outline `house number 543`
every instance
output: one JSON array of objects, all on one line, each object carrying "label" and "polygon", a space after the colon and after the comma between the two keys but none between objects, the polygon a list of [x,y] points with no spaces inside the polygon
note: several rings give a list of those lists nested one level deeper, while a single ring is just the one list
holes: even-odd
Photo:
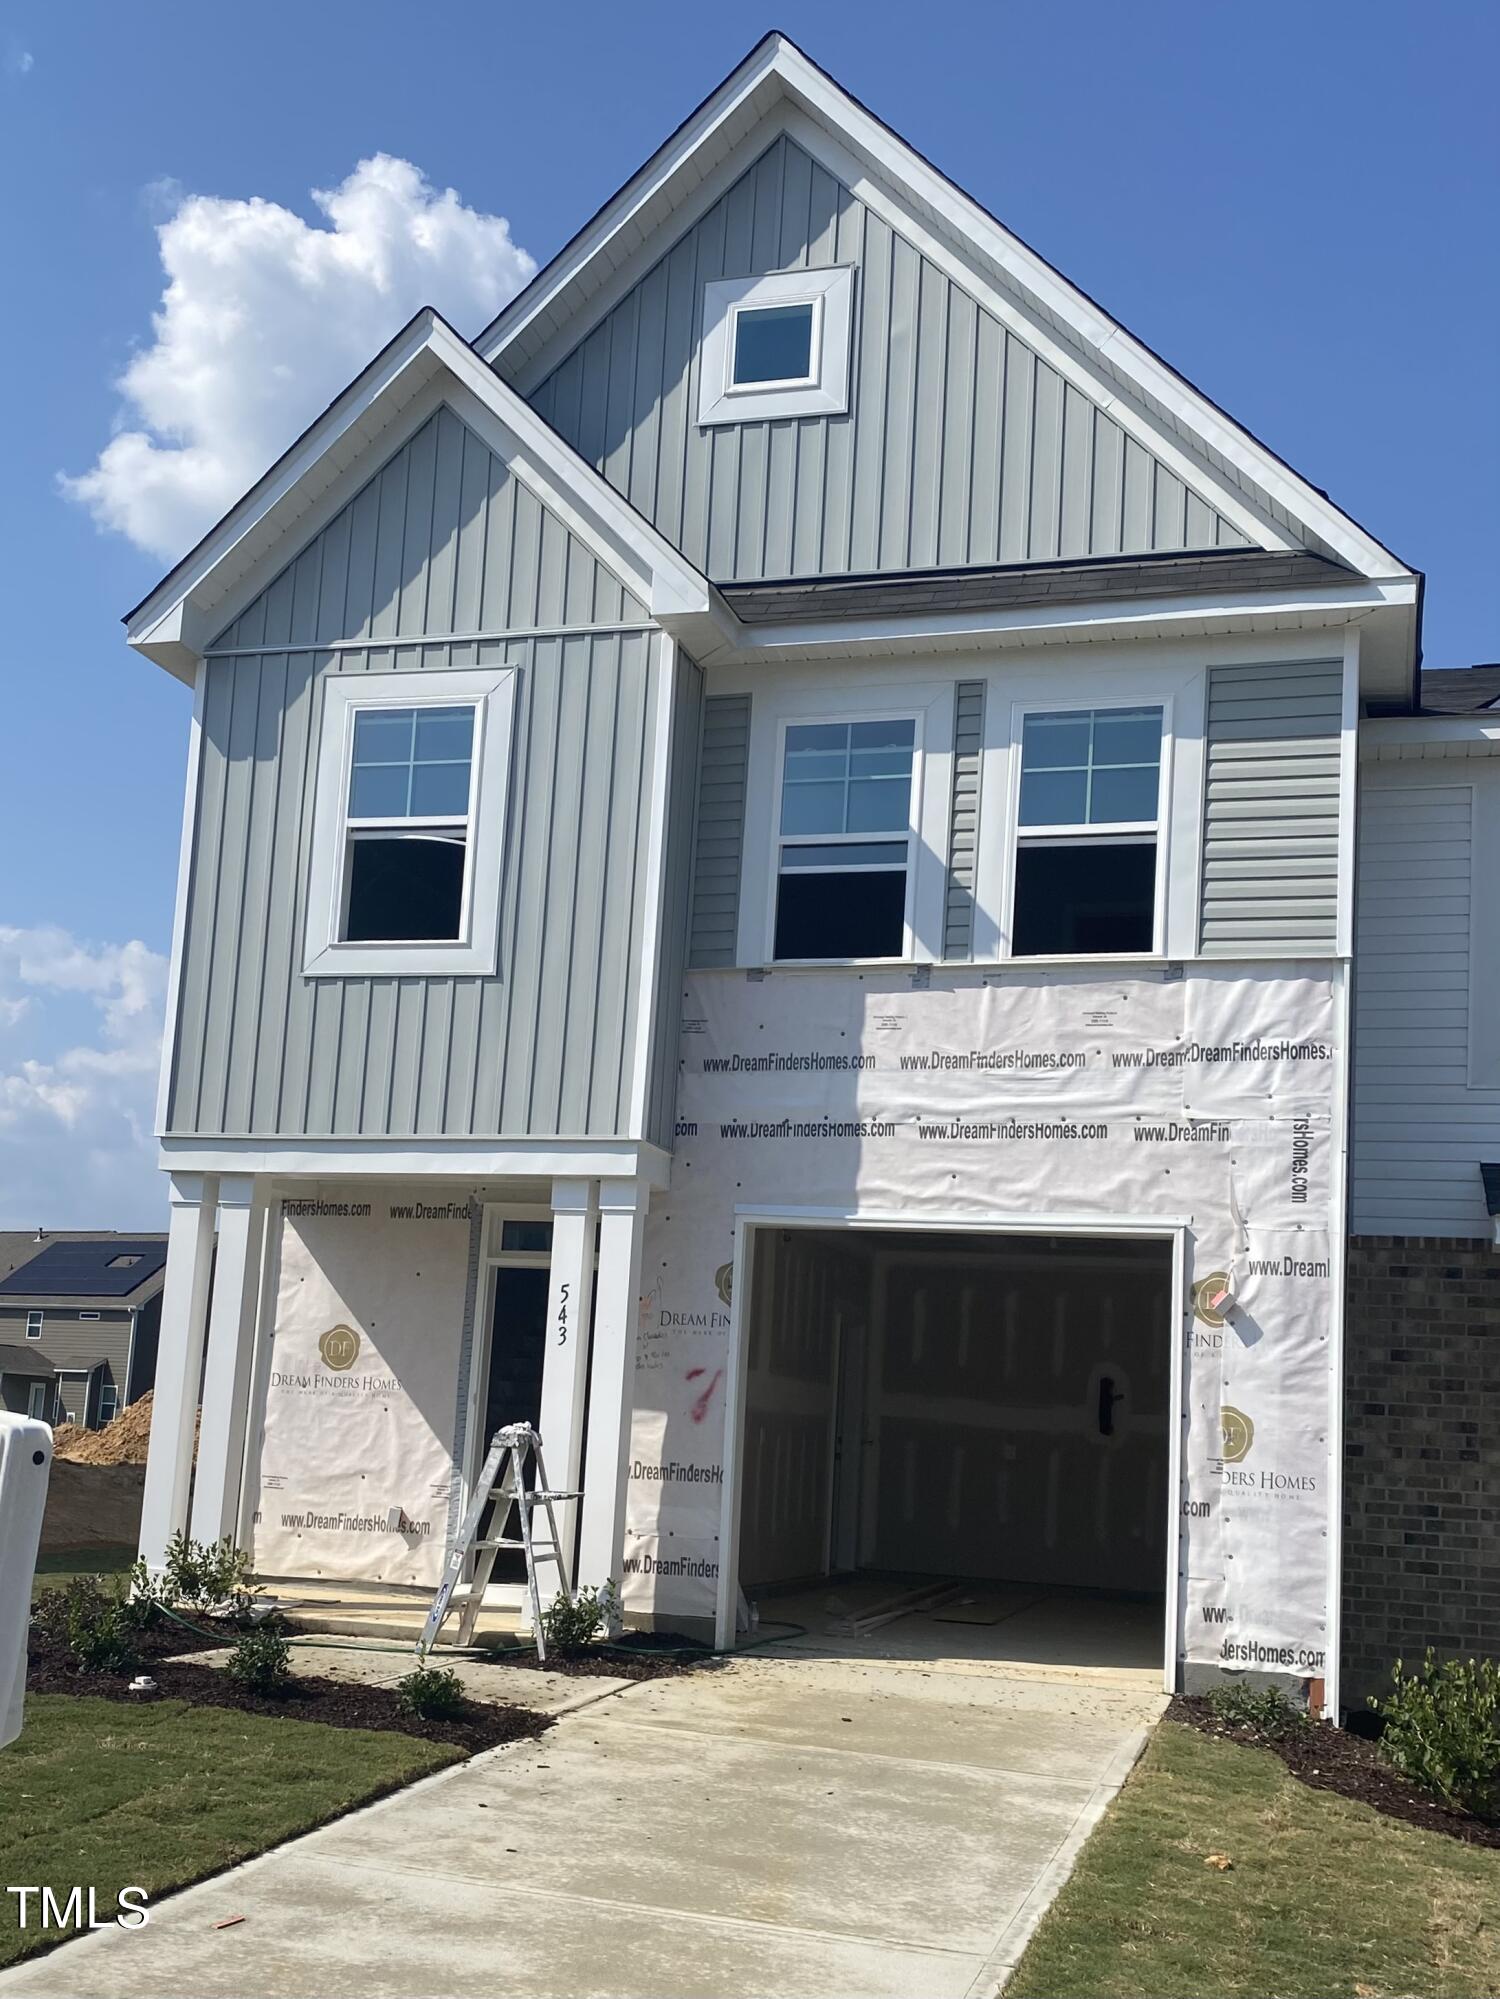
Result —
[{"label": "house number 543", "polygon": [[557,1317],[557,1344],[560,1348],[566,1344],[568,1336],[568,1301],[570,1293],[570,1283],[562,1280],[559,1287],[559,1303]]}]

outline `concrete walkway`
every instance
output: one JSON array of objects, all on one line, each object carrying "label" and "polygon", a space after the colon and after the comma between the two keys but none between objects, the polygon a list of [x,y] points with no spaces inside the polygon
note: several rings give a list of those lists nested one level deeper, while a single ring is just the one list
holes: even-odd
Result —
[{"label": "concrete walkway", "polygon": [[1164,1701],[1143,1675],[1023,1677],[964,1661],[808,1657],[745,1656],[716,1671],[600,1692],[580,1681],[553,1681],[552,1698],[575,1704],[543,1739],[492,1751],[159,1904],[144,1931],[102,1931],[0,1977],[0,1992],[163,1999],[450,1995],[647,1996],[784,1994],[965,1999],[997,1989],[1103,1807],[1127,1773]]}]

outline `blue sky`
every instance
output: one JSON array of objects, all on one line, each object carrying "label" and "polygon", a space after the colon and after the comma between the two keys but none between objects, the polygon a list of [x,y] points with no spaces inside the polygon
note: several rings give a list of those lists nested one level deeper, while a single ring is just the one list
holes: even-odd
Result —
[{"label": "blue sky", "polygon": [[[0,134],[8,201],[8,447],[0,463],[0,529],[9,589],[3,664],[8,753],[0,817],[0,1225],[144,1225],[163,1212],[150,1152],[151,1072],[175,877],[188,695],[124,649],[118,619],[164,571],[188,520],[233,477],[246,484],[423,295],[477,332],[483,300],[553,253],[771,24],[777,25],[1081,286],[1427,576],[1426,663],[1444,667],[1500,657],[1493,593],[1497,531],[1495,344],[1500,302],[1494,219],[1500,183],[1492,100],[1500,21],[1493,4],[1272,4],[1253,10],[1172,1],[927,7],[886,5],[787,4],[773,17],[734,4],[551,8],[264,0],[252,10],[11,0],[0,20]],[[357,253],[373,202],[386,221],[441,220],[439,248],[407,249],[386,289],[351,272],[333,230]],[[174,344],[152,356],[163,292],[162,227],[183,273]],[[58,475],[88,475],[119,429],[147,434],[71,496]],[[164,472],[163,495],[142,497],[131,448]],[[381,153],[416,170],[354,180],[359,162]],[[134,405],[118,384],[133,356],[146,364]],[[170,426],[180,420],[197,457],[177,456]],[[311,190],[342,189],[333,217]]]}]

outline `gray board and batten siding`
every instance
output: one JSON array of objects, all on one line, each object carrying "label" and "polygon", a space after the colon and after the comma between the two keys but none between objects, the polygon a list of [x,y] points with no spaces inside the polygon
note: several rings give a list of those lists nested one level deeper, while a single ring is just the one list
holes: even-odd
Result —
[{"label": "gray board and batten siding", "polygon": [[[196,822],[167,1127],[170,1136],[629,1136],[649,888],[653,765],[664,642],[614,577],[445,409],[415,435],[233,624],[205,665]],[[331,674],[410,672],[416,698],[424,670],[512,666],[518,676],[502,879],[477,887],[501,898],[497,975],[306,978],[302,969],[323,684]],[[509,624],[531,635],[462,642],[441,635]],[[618,628],[536,635],[547,622]]]},{"label": "gray board and batten siding", "polygon": [[1205,957],[1298,956],[1333,952],[1337,946],[1340,784],[1342,725],[1342,664],[1338,659],[1279,664],[1216,666],[1209,669],[1200,947]]},{"label": "gray board and batten siding", "polygon": [[[569,352],[564,349],[530,396],[537,411],[705,574],[720,582],[1056,560],[1061,558],[1247,546],[1244,535],[1091,401],[786,135],[780,135]],[[715,279],[842,264],[856,267],[849,413],[700,428],[696,419],[704,285]]]},{"label": "gray board and batten siding", "polygon": [[447,406],[432,414],[212,644],[215,652],[320,644],[647,624],[648,612],[595,556]]}]

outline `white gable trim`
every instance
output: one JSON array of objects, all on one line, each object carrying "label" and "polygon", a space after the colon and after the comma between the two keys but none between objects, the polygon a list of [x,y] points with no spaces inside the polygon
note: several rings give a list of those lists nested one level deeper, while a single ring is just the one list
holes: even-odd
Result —
[{"label": "white gable trim", "polygon": [[283,566],[295,545],[304,545],[348,502],[348,474],[378,436],[390,437],[394,417],[405,413],[407,435],[445,401],[621,579],[655,616],[719,621],[724,612],[703,576],[504,384],[438,314],[425,308],[126,620],[130,644],[188,682],[208,644]]},{"label": "white gable trim", "polygon": [[[1263,546],[1294,546],[1283,530],[1267,530],[1279,510],[1299,535],[1370,578],[1406,577],[1412,573],[1376,540],[1216,407],[854,100],[782,35],[768,36],[475,343],[481,355],[522,381],[535,346],[572,320],[583,330],[594,310],[594,298],[570,313],[562,296],[596,258],[608,262],[610,292],[617,290],[614,274],[678,208],[671,184],[694,173],[694,155],[738,142],[777,94],[810,121],[826,146],[831,139],[865,165],[858,194],[898,189],[913,214],[927,219],[930,243],[948,238],[947,270],[955,242],[988,261],[1009,299],[1009,319],[1026,310],[1015,331],[1033,345],[1048,322],[1100,360],[1102,371],[1163,414],[1156,424],[1138,414],[1127,428],[1168,464],[1173,424],[1200,443],[1205,464],[1222,461],[1265,503],[1264,517],[1249,497],[1196,465],[1186,482],[1222,495],[1222,511]],[[1076,366],[1064,371],[1056,335],[1045,358],[1077,381]],[[1116,396],[1109,413],[1124,425],[1130,405]],[[977,274],[961,259],[964,287],[973,288]],[[505,351],[519,343],[517,367],[506,368]],[[801,123],[787,127],[812,151]],[[724,163],[717,157],[707,171],[717,182]],[[1177,444],[1178,463],[1195,463]]]}]

